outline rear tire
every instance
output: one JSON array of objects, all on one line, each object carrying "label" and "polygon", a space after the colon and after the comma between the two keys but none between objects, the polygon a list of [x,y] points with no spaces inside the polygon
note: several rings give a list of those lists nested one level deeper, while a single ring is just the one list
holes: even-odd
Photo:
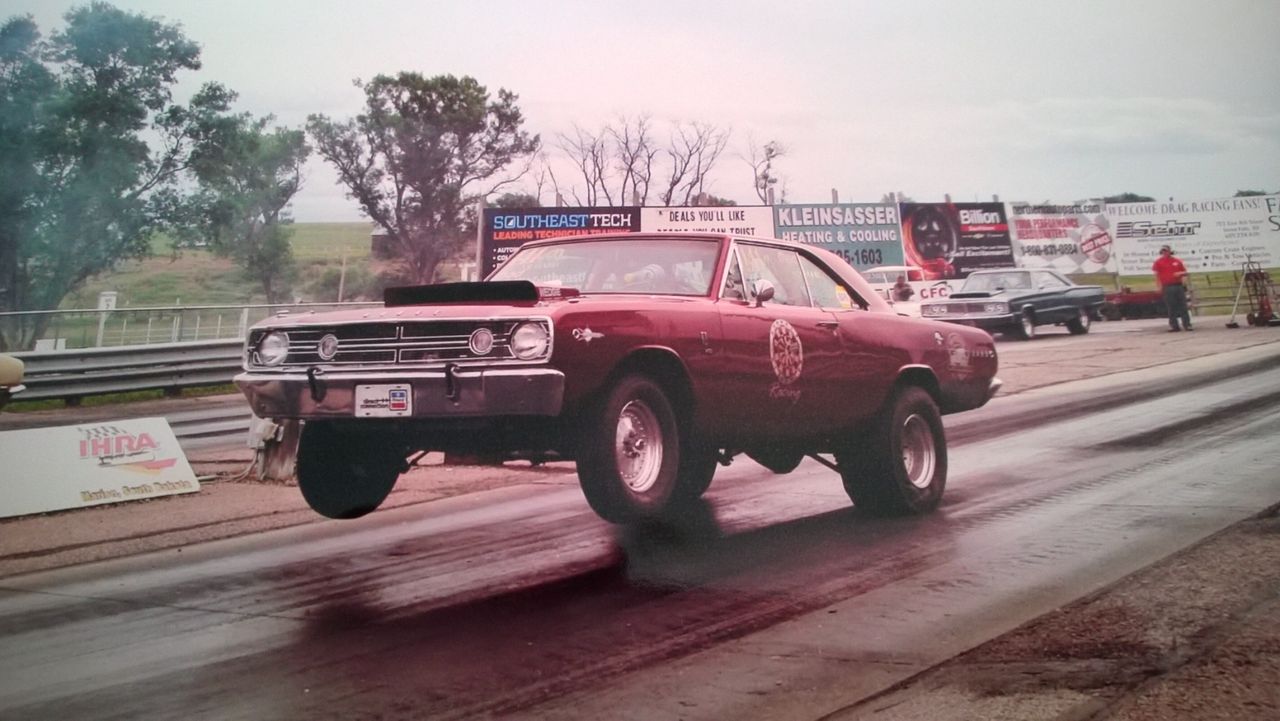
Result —
[{"label": "rear tire", "polygon": [[[683,495],[677,492],[681,468],[680,435],[674,410],[662,388],[645,376],[629,375],[620,379],[607,394],[595,412],[585,423],[577,465],[580,484],[589,504],[600,517],[613,523],[626,524],[660,517]],[[707,465],[690,462],[686,469],[699,472],[690,487],[709,484],[714,467],[703,476]]]},{"label": "rear tire", "polygon": [[297,476],[299,488],[307,504],[319,514],[332,519],[354,519],[372,512],[387,498],[400,474],[406,468],[405,455],[394,446],[374,437],[351,433],[341,433],[325,422],[309,422],[304,424],[299,442],[297,461]]},{"label": "rear tire", "polygon": [[686,444],[682,446],[675,501],[676,500],[682,503],[696,501],[707,491],[713,480],[714,474],[718,467],[718,449]]},{"label": "rear tire", "polygon": [[1078,311],[1078,317],[1066,322],[1066,326],[1070,334],[1077,335],[1087,334],[1091,326],[1092,316],[1087,308],[1081,307]]},{"label": "rear tire", "polygon": [[869,430],[852,439],[846,447],[835,454],[846,492],[857,507],[878,515],[924,514],[937,508],[945,489],[947,470],[947,450],[940,412],[929,394],[919,387],[905,386],[895,392],[873,422]]}]

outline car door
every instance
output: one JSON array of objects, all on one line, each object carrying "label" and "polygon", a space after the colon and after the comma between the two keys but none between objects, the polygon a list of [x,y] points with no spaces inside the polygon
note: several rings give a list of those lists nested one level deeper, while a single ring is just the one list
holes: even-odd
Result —
[{"label": "car door", "polygon": [[836,383],[829,399],[832,427],[845,427],[856,421],[870,417],[878,411],[893,384],[898,369],[907,362],[906,355],[894,341],[901,328],[898,318],[886,314],[869,312],[858,303],[854,294],[819,260],[800,253],[799,258],[814,305],[832,312],[839,323],[841,354]]},{"label": "car door", "polygon": [[[841,345],[838,321],[830,310],[813,306],[798,255],[793,249],[773,245],[736,242],[734,255],[739,263],[743,289],[741,300],[728,291],[718,303],[723,333],[720,386],[728,396],[722,420],[737,434],[749,437],[801,437],[829,427],[842,413],[830,400],[838,389],[841,369]],[[760,281],[765,281],[773,287],[773,298],[762,302],[754,295]]]},{"label": "car door", "polygon": [[1032,272],[1033,285],[1041,295],[1037,313],[1041,323],[1054,322],[1062,322],[1074,319],[1078,313],[1075,305],[1068,296],[1069,282],[1053,273],[1045,270],[1036,270]]}]

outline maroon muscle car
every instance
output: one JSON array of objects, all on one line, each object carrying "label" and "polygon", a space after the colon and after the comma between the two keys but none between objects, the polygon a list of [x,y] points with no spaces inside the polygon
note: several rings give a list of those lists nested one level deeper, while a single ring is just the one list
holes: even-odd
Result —
[{"label": "maroon muscle car", "polygon": [[743,453],[776,473],[790,472],[807,454],[837,472],[855,505],[880,513],[925,513],[937,507],[945,486],[948,457],[940,415],[980,407],[998,390],[996,351],[991,337],[982,330],[897,315],[847,263],[822,248],[771,239],[704,234],[630,234],[535,241],[524,246],[485,281],[387,289],[384,308],[271,318],[250,329],[243,372],[234,379],[260,417],[304,420],[297,460],[298,484],[308,504],[331,518],[357,518],[381,505],[411,456],[426,451],[494,455],[515,450],[576,461],[582,490],[594,511],[611,522],[627,523],[658,517],[698,498],[708,488],[716,467]]}]

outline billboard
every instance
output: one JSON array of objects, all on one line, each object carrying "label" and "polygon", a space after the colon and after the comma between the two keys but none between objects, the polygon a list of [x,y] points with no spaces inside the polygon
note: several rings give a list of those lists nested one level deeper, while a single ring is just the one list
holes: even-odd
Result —
[{"label": "billboard", "polygon": [[1018,203],[1008,205],[1013,253],[1018,266],[1029,268],[1049,268],[1065,274],[1114,272],[1116,265],[1109,219],[1105,215],[1103,205],[1098,202],[1085,202],[1067,205],[1034,205]]},{"label": "billboard", "polygon": [[1002,203],[902,203],[900,207],[902,219],[903,250],[907,264],[923,268],[927,279],[934,280],[966,277],[972,270],[1015,266],[1005,207]]},{"label": "billboard", "polygon": [[903,265],[902,237],[897,205],[882,203],[844,203],[840,204],[788,205],[774,206],[775,235],[781,239],[820,246],[836,253],[859,270],[884,265]]},{"label": "billboard", "polygon": [[715,206],[711,207],[646,207],[641,209],[641,229],[646,232],[706,232],[767,237],[774,237],[774,214],[772,206]]},{"label": "billboard", "polygon": [[0,457],[4,458],[7,476],[5,493],[0,502],[0,518],[111,503],[198,492],[201,487],[165,418],[148,418],[113,420],[78,425],[0,432]]},{"label": "billboard", "polygon": [[1265,268],[1280,266],[1280,196],[1271,195],[1211,200],[1108,204],[1105,211],[1111,223],[1120,273],[1126,275],[1149,275],[1161,245],[1169,244],[1191,273],[1239,270],[1246,260],[1251,259]]},{"label": "billboard", "polygon": [[640,230],[640,207],[587,207],[583,208],[525,208],[513,209],[487,208],[483,210],[480,234],[480,277],[485,277],[524,243],[533,240],[570,236],[625,232],[636,232]]}]

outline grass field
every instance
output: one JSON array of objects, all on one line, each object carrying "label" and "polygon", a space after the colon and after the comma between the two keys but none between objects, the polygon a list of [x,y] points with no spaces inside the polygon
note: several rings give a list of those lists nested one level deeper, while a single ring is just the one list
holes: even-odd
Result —
[{"label": "grass field", "polygon": [[[174,255],[167,238],[159,237],[153,242],[154,256],[145,260],[122,263],[114,270],[96,277],[61,303],[63,309],[96,308],[99,291],[116,291],[118,307],[138,307],[184,305],[230,305],[259,303],[265,300],[232,260],[214,257],[208,250],[185,249]],[[316,281],[328,268],[340,268],[344,252],[348,259],[348,272],[355,273],[368,264],[371,225],[364,223],[294,223],[293,249],[300,273],[294,291],[308,300],[333,300],[307,297],[308,285]]]}]

